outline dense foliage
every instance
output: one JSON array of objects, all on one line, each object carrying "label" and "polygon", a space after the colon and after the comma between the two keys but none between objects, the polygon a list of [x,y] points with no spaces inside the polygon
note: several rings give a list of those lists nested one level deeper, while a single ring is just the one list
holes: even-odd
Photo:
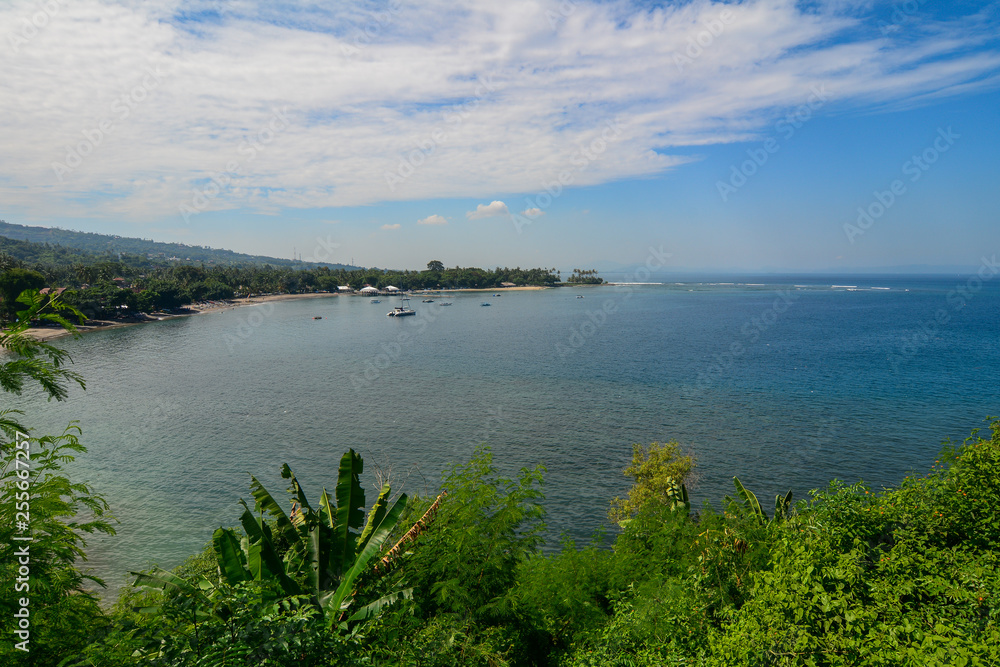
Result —
[{"label": "dense foliage", "polygon": [[[694,512],[685,486],[695,462],[674,444],[637,446],[625,474],[635,482],[629,494],[611,507],[617,524],[611,542],[600,535],[582,549],[566,539],[557,553],[543,552],[542,467],[507,476],[485,448],[445,472],[439,496],[392,502],[385,486],[365,517],[360,458],[348,451],[341,462],[334,499],[323,493],[315,510],[288,468],[290,511],[252,479],[253,510],[248,504],[240,528],[219,528],[204,551],[172,571],[141,572],[112,608],[103,608],[84,588],[85,535],[114,532],[107,504],[89,485],[71,480],[66,469],[83,449],[74,426],[58,437],[32,438],[29,473],[19,461],[18,415],[7,412],[0,423],[0,634],[0,665],[126,667],[141,666],[525,665],[598,666],[723,665],[996,665],[1000,657],[1000,419],[959,445],[947,445],[930,472],[879,492],[838,481],[794,504],[789,493],[764,504],[737,479],[720,512],[708,505]],[[57,387],[75,380],[32,342],[6,336],[12,364],[29,357],[34,364],[5,367],[9,377],[49,382],[49,396],[63,398]],[[16,590],[21,567],[14,535],[24,533],[15,520],[20,502],[30,502],[31,555],[28,593]],[[30,594],[31,653],[15,648],[20,597]],[[49,305],[28,294],[24,302],[37,315]]]},{"label": "dense foliage", "polygon": [[[125,591],[117,605],[103,611],[85,595],[55,597],[50,604],[72,605],[77,630],[66,632],[60,617],[37,614],[38,638],[52,642],[49,654],[40,651],[32,665],[56,665],[58,656],[80,665],[575,665],[991,665],[1000,660],[1000,524],[996,518],[1000,503],[1000,422],[994,422],[988,439],[975,435],[962,445],[947,448],[931,472],[879,493],[837,481],[793,506],[779,495],[773,513],[740,484],[721,512],[706,507],[695,513],[669,486],[662,495],[649,494],[607,548],[600,536],[583,549],[566,540],[557,553],[541,553],[541,469],[523,470],[512,479],[500,473],[486,449],[446,473],[440,505],[428,518],[429,498],[412,502],[396,526],[394,540],[423,515],[396,556],[366,570],[352,587],[354,608],[377,611],[354,616],[351,625],[332,623],[306,585],[292,591],[276,577],[234,576],[240,536],[231,532],[230,548],[220,547],[219,533],[206,551],[172,573],[153,573],[178,583],[152,592]],[[275,522],[269,525],[283,558],[296,551]],[[243,536],[243,554],[252,554],[253,536]],[[635,465],[649,469],[648,448]],[[68,582],[77,585],[80,576],[67,569]],[[5,581],[5,609],[10,609],[9,586]]]}]

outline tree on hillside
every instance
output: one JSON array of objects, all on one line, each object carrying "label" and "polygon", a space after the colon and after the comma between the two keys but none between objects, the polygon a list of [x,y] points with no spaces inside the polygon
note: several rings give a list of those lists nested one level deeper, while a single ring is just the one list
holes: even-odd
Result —
[{"label": "tree on hillside", "polygon": [[439,272],[444,270],[445,268],[444,264],[438,260],[433,260],[427,263],[427,270],[434,272]]},{"label": "tree on hillside", "polygon": [[[0,390],[19,396],[27,383],[36,382],[41,385],[49,399],[64,400],[68,394],[67,385],[73,382],[85,387],[81,376],[65,368],[65,364],[72,361],[68,352],[62,349],[35,339],[27,333],[33,320],[43,320],[58,324],[71,333],[75,333],[75,327],[62,314],[83,320],[83,315],[79,311],[53,297],[41,295],[36,291],[27,291],[16,300],[22,305],[17,321],[10,327],[0,332],[0,349],[8,353],[0,364]],[[0,411],[0,428],[5,429],[17,425],[3,420],[4,415],[13,411]]]},{"label": "tree on hillside", "polygon": [[38,272],[21,268],[11,268],[0,275],[0,298],[2,298],[2,313],[8,319],[14,319],[18,311],[24,308],[17,305],[17,297],[26,290],[36,290],[45,286],[46,281],[44,276]]}]

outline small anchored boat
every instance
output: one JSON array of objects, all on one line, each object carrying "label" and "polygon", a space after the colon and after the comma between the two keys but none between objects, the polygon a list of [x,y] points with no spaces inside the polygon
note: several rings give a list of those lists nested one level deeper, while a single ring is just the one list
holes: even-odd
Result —
[{"label": "small anchored boat", "polygon": [[401,297],[401,305],[396,307],[386,315],[392,317],[408,316],[416,314],[414,309],[408,307],[409,298],[405,297]]}]

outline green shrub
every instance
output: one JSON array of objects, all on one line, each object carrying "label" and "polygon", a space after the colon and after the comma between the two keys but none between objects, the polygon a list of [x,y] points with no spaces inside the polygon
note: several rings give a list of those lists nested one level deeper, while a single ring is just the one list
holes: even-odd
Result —
[{"label": "green shrub", "polygon": [[607,621],[612,611],[610,582],[613,553],[594,544],[579,550],[573,541],[566,539],[559,553],[551,556],[536,555],[526,560],[520,568],[517,585],[514,590],[518,607],[533,620],[531,624],[547,635],[555,650],[562,650],[601,628]]},{"label": "green shrub", "polygon": [[[448,493],[427,529],[408,547],[409,553],[397,563],[393,577],[385,577],[385,585],[413,588],[413,600],[387,612],[378,623],[370,644],[376,664],[452,664],[527,664],[548,648],[538,646],[539,638],[524,611],[518,608],[510,591],[516,586],[519,567],[540,545],[543,513],[541,488],[543,468],[522,469],[516,479],[504,478],[494,466],[490,451],[483,447],[475,452],[468,463],[455,464],[445,475],[443,487]],[[411,516],[400,521],[407,523],[420,516],[430,502],[414,502]],[[424,654],[437,656],[431,662]]]}]

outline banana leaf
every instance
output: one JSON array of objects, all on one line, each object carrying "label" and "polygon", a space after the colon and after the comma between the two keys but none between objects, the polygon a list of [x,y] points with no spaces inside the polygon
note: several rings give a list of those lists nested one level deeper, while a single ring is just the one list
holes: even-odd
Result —
[{"label": "banana leaf", "polygon": [[374,530],[381,522],[385,515],[389,496],[391,492],[390,485],[386,484],[382,488],[377,499],[369,513],[364,529],[358,541],[357,551],[362,551],[367,544]]},{"label": "banana leaf", "polygon": [[275,519],[278,530],[289,543],[294,543],[298,538],[298,533],[287,515],[278,503],[255,477],[251,474],[251,493],[255,500],[255,510],[268,513]]},{"label": "banana leaf", "polygon": [[331,550],[330,567],[333,576],[339,577],[355,558],[357,539],[364,518],[365,494],[360,484],[359,476],[363,471],[363,463],[360,456],[351,448],[341,459],[336,490],[337,508],[337,515],[334,531],[334,542]]},{"label": "banana leaf", "polygon": [[304,492],[287,463],[282,466],[281,474],[282,478],[289,479],[292,487],[292,490],[299,504],[303,511],[312,511]]},{"label": "banana leaf", "polygon": [[378,555],[406,506],[407,498],[406,494],[402,494],[387,512],[372,534],[364,549],[357,555],[348,571],[344,574],[332,596],[325,596],[320,604],[332,624],[337,613],[345,609],[353,597],[355,579],[359,577],[371,560]]},{"label": "banana leaf", "polygon": [[767,521],[766,515],[763,511],[758,500],[752,492],[745,488],[738,478],[734,476],[734,485],[739,495],[743,500],[745,505],[750,512],[758,517],[762,521]]},{"label": "banana leaf", "polygon": [[255,517],[247,508],[241,517],[241,522],[249,538],[250,549],[248,555],[248,565],[256,580],[275,579],[287,595],[299,595],[303,592],[298,584],[286,573],[284,563],[279,557],[274,546],[270,529],[261,517]]},{"label": "banana leaf", "polygon": [[792,501],[792,492],[790,489],[785,496],[777,495],[775,503],[775,510],[774,519],[778,522],[787,518],[789,509]]},{"label": "banana leaf", "polygon": [[240,541],[233,530],[220,528],[213,533],[213,545],[216,553],[220,574],[227,583],[231,585],[251,579],[253,575],[247,570],[246,557],[241,547]]}]

